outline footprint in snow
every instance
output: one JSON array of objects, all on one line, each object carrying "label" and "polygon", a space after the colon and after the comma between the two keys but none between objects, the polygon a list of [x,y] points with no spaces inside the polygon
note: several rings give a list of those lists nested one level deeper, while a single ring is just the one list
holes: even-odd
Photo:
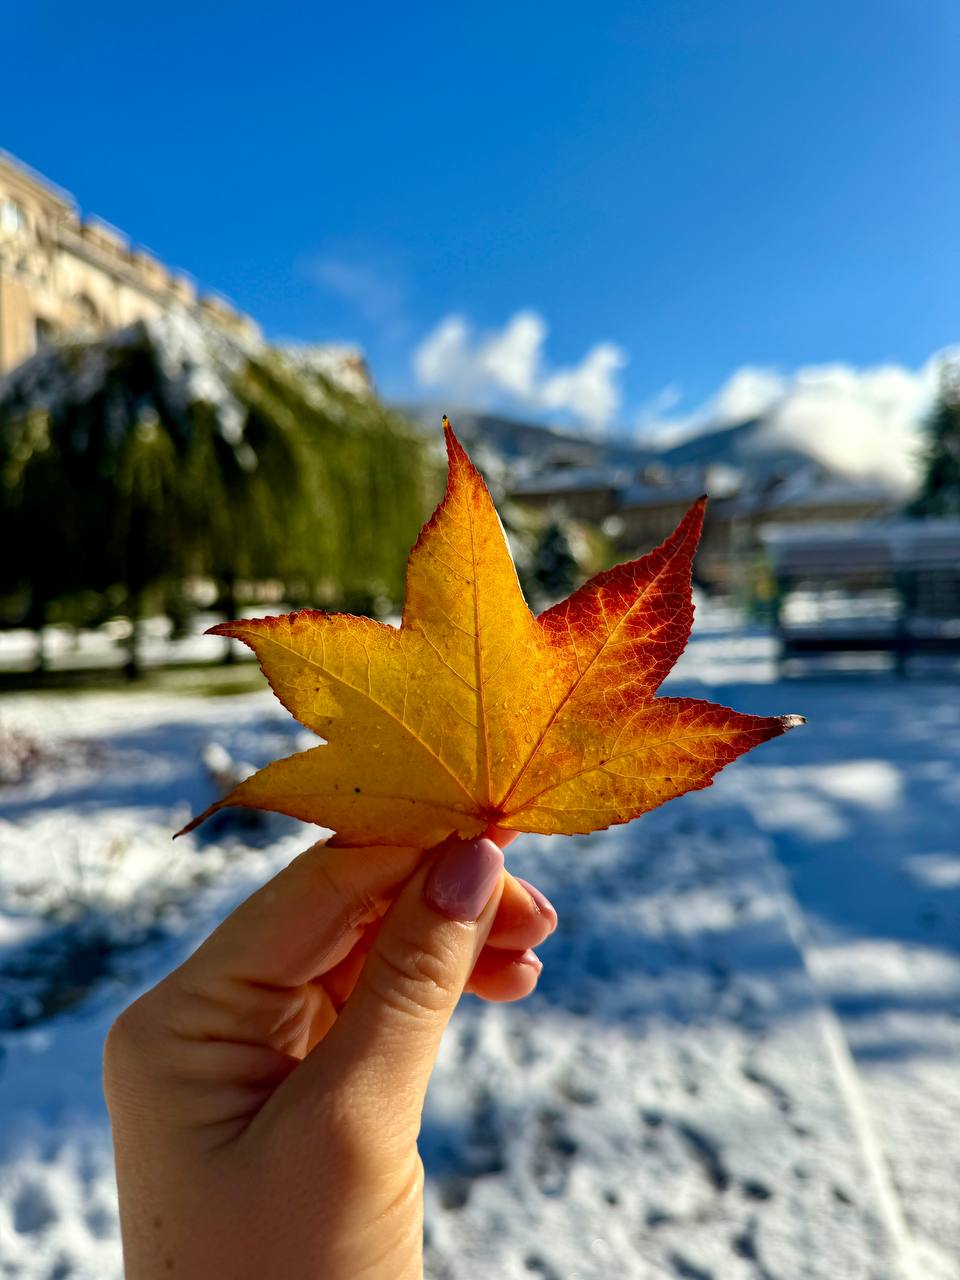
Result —
[{"label": "footprint in snow", "polygon": [[562,1116],[554,1111],[544,1110],[537,1115],[537,1133],[534,1144],[532,1175],[541,1193],[548,1196],[559,1196],[566,1190],[570,1166],[578,1150],[578,1144],[564,1127]]},{"label": "footprint in snow", "polygon": [[23,1186],[15,1197],[12,1208],[14,1229],[21,1235],[34,1234],[41,1231],[57,1219],[57,1212],[45,1187],[39,1184],[28,1183]]}]

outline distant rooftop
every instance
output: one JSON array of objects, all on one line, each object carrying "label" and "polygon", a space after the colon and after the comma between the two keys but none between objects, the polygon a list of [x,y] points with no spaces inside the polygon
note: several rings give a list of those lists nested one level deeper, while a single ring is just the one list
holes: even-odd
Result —
[{"label": "distant rooftop", "polygon": [[514,488],[515,496],[591,490],[618,490],[628,485],[632,477],[627,470],[620,468],[592,468],[564,467],[551,470],[525,479]]},{"label": "distant rooftop", "polygon": [[692,504],[703,494],[705,485],[701,482],[668,483],[661,485],[634,483],[621,490],[619,504],[621,508],[633,508],[652,507],[676,504]]}]

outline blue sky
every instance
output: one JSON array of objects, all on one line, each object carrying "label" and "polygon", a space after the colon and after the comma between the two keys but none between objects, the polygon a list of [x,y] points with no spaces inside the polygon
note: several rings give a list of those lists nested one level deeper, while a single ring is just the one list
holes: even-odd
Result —
[{"label": "blue sky", "polygon": [[[381,388],[390,396],[447,395],[506,405],[532,415],[626,428],[697,410],[742,368],[788,374],[816,365],[917,367],[957,337],[960,91],[955,87],[960,21],[954,0],[841,0],[770,4],[768,0],[449,4],[166,3],[163,7],[33,1],[5,8],[3,27],[13,58],[5,68],[0,144],[72,191],[81,203],[255,314],[270,336],[308,340],[351,339],[363,344]],[[606,407],[583,411],[595,392]]]}]

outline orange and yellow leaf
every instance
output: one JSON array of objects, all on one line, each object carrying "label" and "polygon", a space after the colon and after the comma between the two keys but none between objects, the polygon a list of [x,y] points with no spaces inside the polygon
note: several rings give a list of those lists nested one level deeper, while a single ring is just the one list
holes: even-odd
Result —
[{"label": "orange and yellow leaf", "polygon": [[648,555],[599,575],[537,618],[523,597],[502,527],[485,484],[445,420],[449,470],[446,496],[422,531],[409,559],[405,608],[399,629],[364,618],[305,610],[285,616],[225,623],[210,630],[248,643],[282,704],[325,744],[266,766],[185,829],[226,804],[275,810],[333,829],[336,844],[431,847],[452,834],[469,838],[492,826],[542,833],[584,833],[627,821],[687,791],[708,786],[718,770],[754,746],[802,722],[800,716],[750,717],[707,702],[654,696],[689,639],[692,622],[691,568],[702,525],[705,498],[694,505],[670,538]]}]

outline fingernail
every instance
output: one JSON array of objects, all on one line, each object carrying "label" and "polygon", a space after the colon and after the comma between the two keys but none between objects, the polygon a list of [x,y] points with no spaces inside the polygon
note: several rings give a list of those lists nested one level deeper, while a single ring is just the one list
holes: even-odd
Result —
[{"label": "fingernail", "polygon": [[539,891],[534,885],[519,877],[515,877],[518,883],[522,885],[531,897],[541,913],[552,920],[552,929],[556,927],[558,916],[555,908],[548,898]]},{"label": "fingernail", "polygon": [[517,958],[516,963],[533,968],[538,976],[542,971],[543,967],[543,963],[533,950],[527,950]]},{"label": "fingernail", "polygon": [[464,922],[475,921],[481,914],[496,886],[504,865],[503,853],[491,839],[481,837],[468,842],[458,842],[439,856],[428,875],[424,890],[424,897],[430,905],[450,919]]}]

